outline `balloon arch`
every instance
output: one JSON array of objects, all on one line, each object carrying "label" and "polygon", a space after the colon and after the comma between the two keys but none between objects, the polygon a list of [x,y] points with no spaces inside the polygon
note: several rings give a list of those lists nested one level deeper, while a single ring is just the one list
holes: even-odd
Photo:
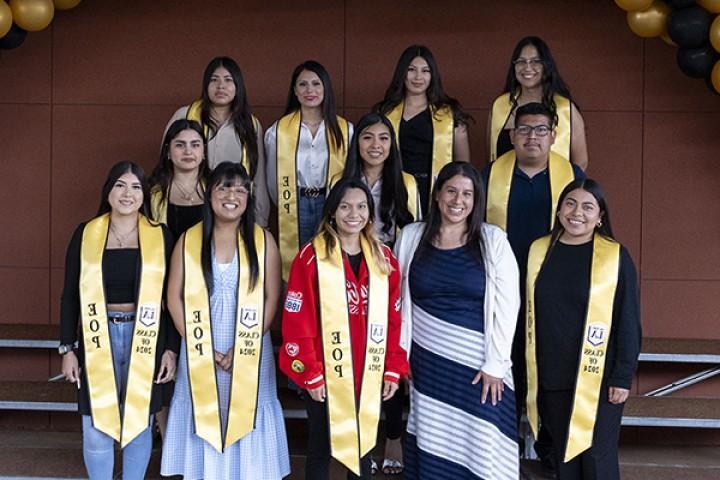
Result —
[{"label": "balloon arch", "polygon": [[669,45],[677,47],[677,63],[682,72],[692,78],[704,78],[709,89],[715,93],[720,94],[720,14],[720,0],[615,0],[616,5],[627,12],[627,21],[630,28],[636,35],[645,38],[659,37]]},{"label": "balloon arch", "polygon": [[[627,12],[627,21],[630,28],[635,34],[643,38],[659,37],[667,44],[678,47],[677,56],[677,63],[682,72],[693,78],[704,78],[711,91],[720,94],[720,14],[720,0],[615,0],[616,5]],[[0,0],[0,49],[12,49],[21,45],[29,31],[34,32],[47,28],[53,20],[55,10],[69,10],[78,5],[82,0]]]},{"label": "balloon arch", "polygon": [[47,28],[53,20],[55,10],[70,10],[79,4],[81,0],[12,0],[6,1],[0,0],[0,49],[13,49],[21,45],[25,39],[28,31],[35,32]]}]

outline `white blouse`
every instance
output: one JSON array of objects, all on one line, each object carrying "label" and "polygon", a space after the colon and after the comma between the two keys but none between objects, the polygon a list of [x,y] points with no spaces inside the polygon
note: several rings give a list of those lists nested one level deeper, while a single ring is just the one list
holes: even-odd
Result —
[{"label": "white blouse", "polygon": [[[301,123],[297,152],[297,186],[303,188],[326,187],[328,162],[328,146],[324,119],[320,124],[314,138],[311,133],[310,129],[305,123]],[[276,149],[277,133],[277,121],[265,132],[266,173],[267,185],[271,200],[277,205],[277,153]],[[349,142],[353,139],[353,124],[348,122]],[[345,148],[350,148],[348,143]]]}]

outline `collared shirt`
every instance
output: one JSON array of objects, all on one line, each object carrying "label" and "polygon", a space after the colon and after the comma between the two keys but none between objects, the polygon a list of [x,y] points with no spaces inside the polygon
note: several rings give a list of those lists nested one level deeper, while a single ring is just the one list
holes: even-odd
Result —
[{"label": "collared shirt", "polygon": [[[305,123],[301,123],[297,149],[297,186],[302,188],[315,187],[321,188],[326,187],[328,162],[328,144],[324,119],[318,127],[314,138],[310,129]],[[272,200],[277,204],[277,185],[276,181],[277,169],[277,153],[276,149],[277,133],[277,121],[265,132],[265,149],[267,161],[267,185]],[[353,125],[348,121],[349,142],[353,134]],[[350,148],[348,143],[345,148]]]},{"label": "collared shirt", "polygon": [[[368,185],[373,199],[374,207],[375,205],[373,216],[375,230],[381,242],[387,244],[394,241],[395,235],[395,230],[394,225],[387,234],[383,231],[384,225],[380,216],[380,206],[382,186],[382,178],[378,178],[374,185],[370,186]],[[362,180],[367,186],[367,180],[365,175],[361,175]]]},{"label": "collared shirt", "polygon": [[[516,165],[514,170],[507,210],[507,233],[508,239],[519,266],[522,281],[524,281],[527,265],[528,254],[531,243],[538,238],[550,232],[551,200],[550,180],[547,168],[531,178]],[[487,192],[489,174],[493,164],[491,163],[486,165],[482,172],[483,182]],[[580,168],[572,164],[575,178],[585,178],[585,174]]]}]

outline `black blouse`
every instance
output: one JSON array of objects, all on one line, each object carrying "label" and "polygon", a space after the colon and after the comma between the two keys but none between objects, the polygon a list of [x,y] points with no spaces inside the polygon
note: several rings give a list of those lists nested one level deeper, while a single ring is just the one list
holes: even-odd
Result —
[{"label": "black blouse", "polygon": [[[593,241],[580,245],[569,245],[557,242],[537,277],[535,295],[538,372],[540,385],[545,390],[569,390],[574,389],[580,357],[589,297]],[[641,341],[639,298],[636,268],[627,250],[622,246],[618,281],[613,306],[612,321],[603,380],[607,385],[629,389],[636,369]]]},{"label": "black blouse", "polygon": [[169,202],[167,212],[167,225],[175,239],[178,239],[182,233],[202,220],[203,215],[202,210],[204,205],[190,205],[192,206],[176,205]]},{"label": "black blouse", "polygon": [[[80,316],[80,258],[82,238],[85,223],[78,226],[72,237],[66,253],[64,290],[61,297],[60,320],[60,344],[72,344],[78,339],[79,345],[77,352],[80,366],[84,365],[84,356],[82,332],[79,328]],[[106,303],[135,303],[138,292],[140,269],[139,248],[131,249],[106,249],[103,255],[102,268],[105,285]],[[156,348],[156,370],[154,376],[158,373],[161,355],[168,349],[178,353],[180,349],[180,337],[168,313],[164,309],[161,315],[160,328]],[[78,405],[80,414],[90,414],[90,410],[85,369],[82,369],[81,389],[78,393]],[[169,268],[174,241],[167,227],[162,226],[164,239],[166,268]],[[161,409],[160,386],[153,383],[151,403],[151,414]]]},{"label": "black blouse", "polygon": [[496,152],[496,158],[500,157],[506,153],[514,149],[510,136],[510,129],[503,128],[500,132],[497,139]]},{"label": "black blouse", "polygon": [[429,201],[432,166],[433,132],[432,119],[430,109],[426,109],[408,120],[402,119],[399,130],[400,146],[403,170],[415,177],[417,183],[421,201],[421,209],[425,217]]}]

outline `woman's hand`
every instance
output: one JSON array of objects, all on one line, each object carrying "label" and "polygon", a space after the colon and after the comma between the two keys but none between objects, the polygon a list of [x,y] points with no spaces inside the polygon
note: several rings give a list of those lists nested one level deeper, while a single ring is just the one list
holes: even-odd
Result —
[{"label": "woman's hand", "polygon": [[224,370],[229,372],[231,370],[233,363],[234,347],[231,347],[224,356],[223,354],[221,361],[219,362],[219,366]]},{"label": "woman's hand", "polygon": [[160,367],[156,381],[157,384],[162,384],[167,383],[173,380],[176,372],[177,358],[177,354],[171,350],[165,350],[161,358],[161,362]]},{"label": "woman's hand", "polygon": [[78,384],[79,389],[80,375],[79,363],[77,357],[74,351],[69,351],[62,356],[62,363],[61,370],[64,375],[66,380]]},{"label": "woman's hand", "polygon": [[629,390],[623,388],[610,386],[608,393],[608,399],[610,403],[615,404],[620,404],[624,403],[627,399],[629,395]]},{"label": "woman's hand", "polygon": [[491,402],[494,407],[498,402],[502,400],[502,393],[504,390],[503,378],[492,376],[480,370],[471,383],[474,385],[482,380],[483,384],[481,399],[483,404],[487,401],[488,391],[490,394]]},{"label": "woman's hand", "polygon": [[324,384],[316,388],[310,389],[307,390],[313,400],[319,402],[324,402],[326,397],[326,393],[325,386]]},{"label": "woman's hand", "polygon": [[388,400],[393,397],[400,385],[396,382],[388,380],[384,380],[384,386],[383,390],[382,399],[384,401]]},{"label": "woman's hand", "polygon": [[215,362],[219,367],[224,357],[224,355],[217,351],[214,351],[214,360]]}]

